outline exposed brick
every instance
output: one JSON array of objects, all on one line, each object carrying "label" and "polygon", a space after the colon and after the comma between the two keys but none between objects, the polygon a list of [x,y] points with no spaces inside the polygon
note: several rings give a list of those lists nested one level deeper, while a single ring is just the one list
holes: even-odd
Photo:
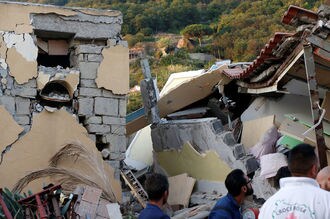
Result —
[{"label": "exposed brick", "polygon": [[94,54],[87,54],[87,60],[91,62],[102,62],[103,58],[102,55]]},{"label": "exposed brick", "polygon": [[120,99],[119,102],[119,114],[121,117],[125,117],[127,113],[127,108],[126,99]]},{"label": "exposed brick", "polygon": [[95,79],[97,74],[97,70],[99,66],[99,63],[93,62],[80,62],[79,65],[79,69],[81,74],[81,78],[84,79]]},{"label": "exposed brick", "polygon": [[80,86],[82,87],[97,88],[97,86],[95,82],[95,80],[85,79],[81,79],[80,82]]},{"label": "exposed brick", "polygon": [[78,101],[79,105],[78,114],[81,115],[91,115],[93,114],[94,104],[94,99],[92,98],[79,98]]},{"label": "exposed brick", "polygon": [[91,133],[102,134],[110,133],[110,126],[106,125],[92,124],[90,124],[86,126],[86,128],[90,134]]},{"label": "exposed brick", "polygon": [[5,96],[0,96],[0,105],[4,105],[5,109],[13,115],[15,114],[15,98],[11,96],[7,96],[3,95]]},{"label": "exposed brick", "polygon": [[118,96],[114,94],[110,91],[108,90],[102,89],[102,96],[105,97],[114,98],[118,98]]},{"label": "exposed brick", "polygon": [[98,115],[111,115],[115,116],[118,115],[118,101],[117,99],[98,97],[96,97],[95,100],[95,114]]},{"label": "exposed brick", "polygon": [[125,158],[125,153],[110,153],[110,160],[124,160]]},{"label": "exposed brick", "polygon": [[29,125],[30,123],[30,118],[27,114],[26,116],[14,116],[15,121],[20,125]]},{"label": "exposed brick", "polygon": [[16,106],[16,114],[21,115],[31,114],[30,113],[30,99],[26,98],[18,97],[15,98]]},{"label": "exposed brick", "polygon": [[103,122],[104,124],[119,125],[124,125],[126,124],[126,120],[125,118],[113,117],[107,116],[103,116]]},{"label": "exposed brick", "polygon": [[100,54],[102,52],[103,46],[98,46],[90,44],[86,45],[81,45],[77,46],[76,50],[76,54],[86,53],[95,54]]},{"label": "exposed brick", "polygon": [[18,96],[30,98],[35,98],[37,95],[37,89],[35,88],[27,88],[21,87],[18,87],[14,88],[11,92],[11,94],[14,96]]},{"label": "exposed brick", "polygon": [[120,152],[124,152],[126,151],[127,141],[126,136],[122,135],[109,134],[107,135],[106,136],[106,140],[110,145],[110,152],[114,152],[116,153]]},{"label": "exposed brick", "polygon": [[92,117],[88,117],[84,122],[86,124],[101,124],[102,122],[102,117],[98,116],[90,116]]},{"label": "exposed brick", "polygon": [[122,135],[126,135],[126,126],[124,125],[111,125],[111,129],[113,134]]},{"label": "exposed brick", "polygon": [[80,88],[79,91],[80,96],[85,96],[90,97],[101,96],[101,90],[97,88]]}]

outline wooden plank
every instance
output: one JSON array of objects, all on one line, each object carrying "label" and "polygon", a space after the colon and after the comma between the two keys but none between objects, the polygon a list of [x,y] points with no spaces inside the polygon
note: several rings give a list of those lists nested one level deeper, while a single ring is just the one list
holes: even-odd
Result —
[{"label": "wooden plank", "polygon": [[259,142],[261,137],[266,133],[266,131],[274,125],[275,118],[275,114],[270,116],[264,117],[257,119],[243,122],[243,128],[241,142],[244,146],[246,148],[250,148],[252,147]]},{"label": "wooden plank", "polygon": [[49,55],[66,55],[68,54],[68,50],[69,46],[67,41],[63,40],[48,40],[48,51]]},{"label": "wooden plank", "polygon": [[196,181],[196,179],[189,177],[187,173],[186,173],[171,177],[168,178],[169,184],[169,192],[168,203],[171,205],[183,205],[185,208],[188,207],[190,197],[194,186]]}]

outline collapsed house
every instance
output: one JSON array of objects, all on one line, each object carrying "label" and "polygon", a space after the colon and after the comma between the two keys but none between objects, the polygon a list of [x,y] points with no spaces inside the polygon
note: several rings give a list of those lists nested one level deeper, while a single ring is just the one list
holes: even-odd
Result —
[{"label": "collapsed house", "polygon": [[[32,190],[34,192],[40,191],[44,183],[62,184],[64,190],[73,191],[75,184],[86,184],[100,189],[110,202],[120,202],[122,198],[120,178],[120,162],[124,157],[126,149],[126,130],[125,126],[126,106],[126,95],[129,90],[129,62],[127,43],[120,38],[122,15],[119,11],[71,8],[22,3],[0,2],[0,118],[0,149],[1,153],[0,166],[0,187],[12,189],[22,179],[29,180],[20,191]],[[44,170],[49,174],[37,172]]]},{"label": "collapsed house", "polygon": [[[217,63],[208,70],[197,73],[184,73],[170,78],[157,102],[157,90],[147,77],[141,85],[144,102],[144,108],[127,116],[127,133],[130,134],[141,129],[134,139],[126,156],[125,163],[132,168],[140,170],[153,163],[159,171],[165,172],[170,178],[182,174],[187,174],[197,180],[194,191],[205,192],[213,195],[215,190],[219,194],[227,193],[222,182],[231,169],[240,168],[253,178],[255,193],[254,202],[269,198],[276,190],[273,185],[274,178],[279,168],[287,165],[286,158],[287,151],[303,141],[317,147],[321,167],[329,164],[329,97],[330,51],[329,37],[330,29],[330,9],[328,5],[322,5],[317,13],[291,5],[283,17],[282,23],[296,27],[296,33],[276,33],[261,51],[259,56],[251,63],[231,63],[227,61]],[[141,156],[135,147],[141,147],[146,150],[152,150],[154,154],[144,153],[148,158]],[[207,203],[193,194],[190,198],[190,204]],[[140,143],[144,139],[151,143],[147,146]],[[180,186],[179,179],[173,186]],[[187,190],[192,191],[192,187],[186,186]]]}]

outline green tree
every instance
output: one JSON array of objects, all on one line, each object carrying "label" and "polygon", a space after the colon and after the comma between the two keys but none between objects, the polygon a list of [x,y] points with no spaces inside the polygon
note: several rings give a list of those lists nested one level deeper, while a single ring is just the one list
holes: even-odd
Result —
[{"label": "green tree", "polygon": [[181,31],[181,35],[182,35],[186,38],[198,38],[199,44],[201,47],[201,41],[203,36],[210,35],[214,32],[213,31],[208,25],[198,24],[193,24],[186,27]]}]

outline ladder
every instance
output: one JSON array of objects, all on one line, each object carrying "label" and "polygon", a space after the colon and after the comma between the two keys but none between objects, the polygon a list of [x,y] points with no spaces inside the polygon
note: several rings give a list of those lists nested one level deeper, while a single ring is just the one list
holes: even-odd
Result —
[{"label": "ladder", "polygon": [[125,182],[130,188],[133,195],[143,207],[144,208],[146,207],[146,203],[148,199],[148,197],[146,191],[145,191],[140,183],[132,172],[131,170],[123,170],[125,171],[121,171],[121,175]]}]

